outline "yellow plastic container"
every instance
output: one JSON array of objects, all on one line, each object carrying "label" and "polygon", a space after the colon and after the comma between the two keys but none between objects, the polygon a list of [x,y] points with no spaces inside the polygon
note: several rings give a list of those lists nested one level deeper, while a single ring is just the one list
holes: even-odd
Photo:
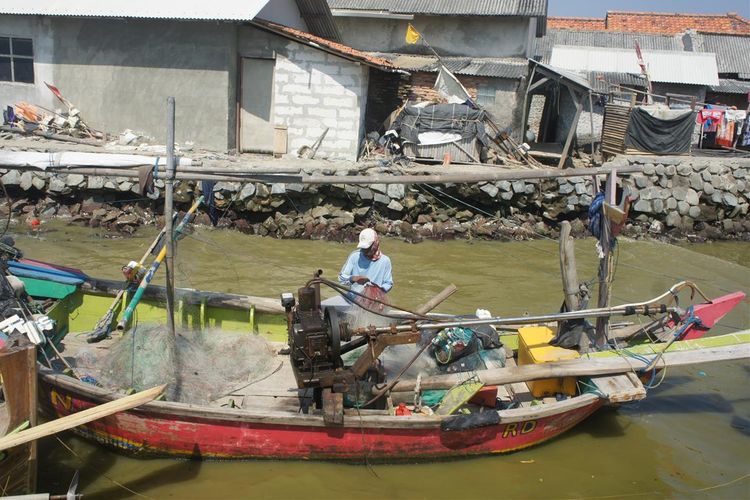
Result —
[{"label": "yellow plastic container", "polygon": [[[552,362],[576,359],[580,357],[577,351],[549,345],[550,340],[554,337],[554,332],[548,327],[523,327],[519,330],[518,365],[547,363]],[[554,396],[557,392],[571,396],[576,394],[576,377],[560,377],[556,378],[531,381],[527,383],[533,396],[539,398],[547,396]]]}]

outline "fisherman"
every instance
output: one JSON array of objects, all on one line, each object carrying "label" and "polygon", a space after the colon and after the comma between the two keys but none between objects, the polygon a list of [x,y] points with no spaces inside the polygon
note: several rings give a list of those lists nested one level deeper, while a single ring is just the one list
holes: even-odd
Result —
[{"label": "fisherman", "polygon": [[381,253],[379,246],[380,242],[378,234],[372,228],[366,228],[359,234],[359,242],[355,251],[350,254],[339,275],[340,283],[350,285],[350,289],[354,292],[369,296],[382,295],[390,291],[393,286],[391,258]]}]

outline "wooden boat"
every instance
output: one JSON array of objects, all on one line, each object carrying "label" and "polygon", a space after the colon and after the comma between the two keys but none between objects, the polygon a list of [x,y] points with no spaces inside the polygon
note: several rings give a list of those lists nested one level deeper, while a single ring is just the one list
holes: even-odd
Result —
[{"label": "wooden boat", "polygon": [[[498,386],[498,397],[508,403],[503,410],[484,408],[477,423],[458,415],[445,416],[427,415],[396,416],[387,410],[346,409],[342,425],[328,425],[321,411],[310,407],[310,397],[298,388],[287,356],[271,354],[279,368],[262,380],[233,391],[202,406],[170,401],[158,401],[75,428],[74,433],[112,449],[137,456],[160,456],[202,459],[333,459],[346,461],[428,459],[510,452],[548,441],[578,424],[604,405],[642,399],[646,392],[637,377],[625,374],[600,377],[594,382],[595,390],[586,390],[581,384],[572,396],[562,399],[533,397],[527,383],[517,381]],[[220,327],[224,331],[240,331],[282,344],[286,341],[286,321],[283,308],[274,300],[248,296],[178,289],[176,295],[176,322],[184,328]],[[81,285],[59,283],[37,277],[23,277],[30,295],[48,301],[48,315],[57,321],[59,327],[56,339],[68,360],[75,365],[77,353],[86,345],[83,338],[72,333],[91,331],[121,287],[119,282],[87,278]],[[39,370],[39,384],[44,406],[56,416],[65,416],[117,398],[123,395],[42,366]],[[139,322],[164,321],[164,289],[151,285],[138,308]],[[741,292],[707,304],[696,312],[710,326],[745,297]],[[748,347],[750,338],[747,334],[728,341]],[[518,346],[515,334],[502,337],[507,346]],[[120,340],[116,336],[97,345],[104,349]],[[507,366],[515,365],[516,359],[508,358]]]}]

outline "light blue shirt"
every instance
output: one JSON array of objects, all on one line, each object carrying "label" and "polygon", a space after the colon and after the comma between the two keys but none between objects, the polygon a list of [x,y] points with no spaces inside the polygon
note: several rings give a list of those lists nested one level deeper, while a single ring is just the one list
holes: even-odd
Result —
[{"label": "light blue shirt", "polygon": [[339,275],[339,282],[343,284],[350,284],[352,291],[362,293],[365,286],[351,282],[352,276],[365,276],[374,284],[382,288],[385,292],[389,292],[393,288],[392,267],[390,259],[386,255],[382,255],[378,260],[374,261],[369,259],[358,249],[350,254]]}]

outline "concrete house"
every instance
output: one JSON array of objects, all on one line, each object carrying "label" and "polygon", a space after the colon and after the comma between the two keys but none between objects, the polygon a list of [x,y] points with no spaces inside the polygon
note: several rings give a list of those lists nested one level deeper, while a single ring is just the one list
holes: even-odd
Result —
[{"label": "concrete house", "polygon": [[50,109],[61,106],[44,83],[54,84],[79,109],[89,126],[114,134],[130,128],[165,141],[167,96],[177,98],[177,142],[193,141],[200,148],[265,153],[284,153],[312,143],[328,128],[318,156],[355,160],[363,132],[370,72],[396,72],[391,63],[337,43],[339,34],[324,0],[250,0],[242,2],[182,0],[111,2],[76,1],[70,2],[4,0],[0,5],[0,105],[5,106],[23,101]]},{"label": "concrete house", "polygon": [[425,43],[408,44],[404,39],[409,23],[417,29],[478,103],[488,110],[501,127],[512,126],[516,128],[520,120],[519,91],[521,80],[527,71],[527,58],[533,56],[536,38],[544,35],[546,28],[547,0],[460,0],[413,1],[409,0],[327,0],[342,42],[355,48],[370,51],[412,74],[398,82],[371,82],[370,87],[378,91],[369,95],[369,101],[378,105],[382,112],[369,114],[368,127],[376,128],[388,114],[406,99],[426,100],[436,97],[433,87],[439,65],[437,58]]}]

